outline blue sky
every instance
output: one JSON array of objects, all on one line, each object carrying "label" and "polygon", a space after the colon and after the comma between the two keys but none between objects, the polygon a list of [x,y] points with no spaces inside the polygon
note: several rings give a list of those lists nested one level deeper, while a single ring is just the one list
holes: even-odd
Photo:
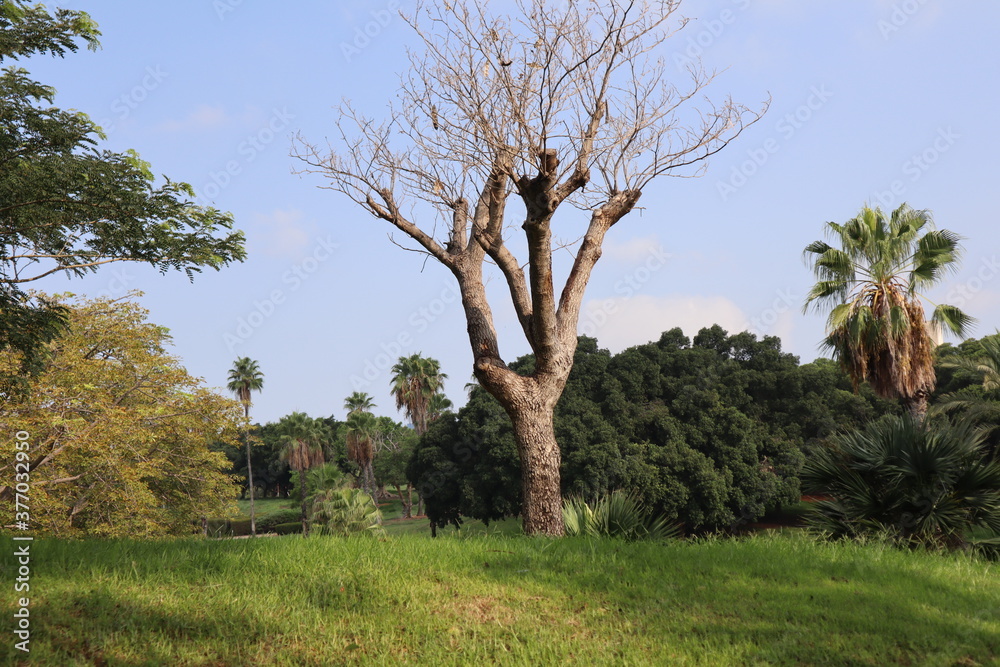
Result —
[{"label": "blue sky", "polygon": [[[268,422],[296,410],[344,418],[343,398],[356,389],[372,393],[381,413],[400,418],[389,395],[389,365],[401,354],[421,352],[441,360],[449,396],[462,405],[472,363],[456,289],[445,270],[389,243],[387,228],[312,176],[292,173],[300,166],[289,156],[294,134],[322,143],[333,130],[333,107],[345,98],[374,114],[395,94],[407,47],[417,42],[396,12],[411,5],[397,0],[271,3],[230,0],[135,3],[72,0],[59,6],[88,11],[101,27],[103,49],[58,59],[34,58],[24,64],[36,78],[58,89],[57,105],[86,112],[107,130],[109,149],[135,149],[161,174],[193,184],[202,200],[233,213],[248,239],[247,262],[188,280],[130,264],[114,264],[85,279],[52,278],[34,284],[38,289],[117,296],[137,288],[152,321],[170,328],[178,355],[190,372],[221,388],[236,356],[257,358],[265,375],[265,390],[254,399],[253,419]],[[808,362],[817,356],[825,318],[800,311],[812,277],[800,254],[805,245],[822,236],[824,221],[845,221],[868,201],[890,209],[902,202],[932,210],[938,225],[966,237],[963,268],[928,297],[962,307],[980,321],[973,335],[991,334],[1000,324],[1000,242],[993,196],[1000,142],[997,123],[1000,3],[947,3],[942,0],[856,0],[811,4],[797,0],[687,0],[679,12],[694,19],[661,49],[679,79],[684,59],[697,58],[721,72],[706,94],[755,106],[771,97],[770,112],[711,162],[701,179],[664,178],[646,190],[639,209],[613,228],[589,287],[581,328],[614,352],[658,337],[660,332],[680,325],[689,336],[708,324],[781,336],[784,348]],[[502,353],[510,360],[528,351],[509,308],[497,307]],[[489,289],[502,300],[503,287],[494,281]]]}]

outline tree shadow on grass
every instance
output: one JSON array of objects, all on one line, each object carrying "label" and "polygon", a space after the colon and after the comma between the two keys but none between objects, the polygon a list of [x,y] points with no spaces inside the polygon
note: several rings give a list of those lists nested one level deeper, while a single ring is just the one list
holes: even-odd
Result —
[{"label": "tree shadow on grass", "polygon": [[[260,661],[260,654],[278,650],[272,643],[281,631],[252,616],[214,609],[209,611],[194,604],[186,614],[160,609],[155,605],[136,602],[96,589],[71,595],[57,601],[44,601],[33,607],[30,665],[50,665],[64,667],[75,665],[118,666],[267,664]],[[247,657],[245,662],[232,662],[235,651]]]}]

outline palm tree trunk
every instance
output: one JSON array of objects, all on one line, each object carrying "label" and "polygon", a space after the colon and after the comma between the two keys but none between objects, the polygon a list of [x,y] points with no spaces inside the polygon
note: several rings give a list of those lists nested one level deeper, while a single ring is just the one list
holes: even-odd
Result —
[{"label": "palm tree trunk", "polygon": [[250,442],[248,434],[244,433],[247,460],[248,476],[248,484],[250,503],[250,510],[251,532],[252,536],[256,536],[255,519],[254,490],[253,476],[251,463]]},{"label": "palm tree trunk", "polygon": [[929,398],[929,392],[922,389],[915,392],[914,396],[904,397],[903,402],[905,407],[913,419],[918,425],[923,423],[928,410]]},{"label": "palm tree trunk", "polygon": [[299,470],[299,476],[301,504],[301,518],[303,530],[303,538],[308,537],[308,529],[307,508],[306,497],[305,474],[304,470]]}]

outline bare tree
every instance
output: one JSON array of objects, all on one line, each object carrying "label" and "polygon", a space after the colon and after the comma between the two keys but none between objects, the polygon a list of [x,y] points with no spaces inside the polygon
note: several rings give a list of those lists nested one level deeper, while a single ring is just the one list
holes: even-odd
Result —
[{"label": "bare tree", "polygon": [[[716,75],[690,66],[684,90],[668,82],[666,62],[655,51],[687,21],[675,16],[680,0],[621,2],[517,0],[517,17],[492,14],[469,1],[436,2],[419,4],[407,21],[422,41],[423,50],[410,53],[410,70],[402,77],[398,103],[389,105],[388,119],[380,122],[366,117],[346,102],[339,109],[337,141],[323,148],[300,139],[295,152],[309,171],[325,175],[330,189],[343,193],[374,216],[391,224],[451,271],[459,283],[477,379],[502,405],[512,420],[522,468],[524,531],[529,534],[562,535],[559,449],[553,430],[553,412],[573,363],[582,297],[607,231],[634,208],[645,187],[660,175],[691,176],[700,174],[706,159],[724,147],[763,114],[728,100],[720,104],[695,100]],[[524,377],[509,369],[501,355],[483,277],[495,266],[505,279],[520,325],[536,359],[534,372]],[[553,250],[567,247],[574,259],[559,293],[554,289]],[[525,261],[514,256],[516,229],[505,217],[510,202],[524,235]],[[565,216],[570,244],[557,239],[552,226],[558,209],[573,214]]]}]

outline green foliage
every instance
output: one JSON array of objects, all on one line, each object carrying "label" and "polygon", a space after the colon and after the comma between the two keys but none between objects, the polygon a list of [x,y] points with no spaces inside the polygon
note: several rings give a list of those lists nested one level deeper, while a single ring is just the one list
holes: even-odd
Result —
[{"label": "green foliage", "polygon": [[882,533],[897,541],[932,547],[959,547],[966,544],[970,529],[982,527],[994,535],[1000,535],[1000,461],[988,457],[983,447],[983,432],[968,422],[919,425],[909,415],[880,420],[861,430],[841,434],[831,439],[831,448],[817,452],[804,468],[802,478],[806,491],[830,497],[814,504],[809,520],[813,526],[834,536],[854,537]]},{"label": "green foliage", "polygon": [[[664,333],[660,340],[612,355],[598,348],[596,340],[581,336],[568,383],[555,411],[555,430],[562,454],[562,492],[591,501],[617,488],[631,492],[648,507],[683,525],[691,533],[730,529],[759,518],[771,508],[799,501],[798,473],[804,454],[839,429],[861,424],[888,412],[899,411],[899,404],[877,398],[868,387],[854,395],[850,381],[832,360],[821,360],[800,366],[794,356],[781,352],[779,339],[742,333],[730,336],[718,326],[701,330],[692,342],[678,329]],[[462,515],[490,522],[520,513],[520,468],[510,422],[499,403],[477,386],[458,415],[441,417],[421,439],[408,468],[408,476],[425,498],[428,517],[435,526],[457,524]],[[525,357],[510,365],[521,373],[530,372],[533,357]]]},{"label": "green foliage", "polygon": [[[233,230],[232,215],[194,204],[192,186],[168,180],[157,185],[149,167],[132,151],[116,153],[97,147],[103,133],[85,114],[52,107],[55,91],[31,79],[26,70],[8,65],[0,74],[0,259],[0,352],[9,349],[19,354],[21,373],[38,372],[43,347],[56,336],[66,314],[44,300],[22,292],[21,285],[54,273],[82,276],[111,261],[145,262],[162,270],[183,270],[190,276],[207,266],[215,269],[245,258],[243,233]],[[35,54],[65,55],[82,42],[96,49],[99,32],[86,12],[58,9],[51,13],[44,6],[6,0],[0,13],[0,62],[16,61]],[[23,386],[14,374],[5,374],[0,398],[23,397]]]},{"label": "green foliage", "polygon": [[298,521],[288,522],[275,525],[272,530],[279,535],[297,534],[302,532],[302,523]]},{"label": "green foliage", "polygon": [[359,489],[346,488],[328,489],[316,495],[313,506],[313,521],[324,534],[347,536],[355,534],[371,534],[384,537],[384,530],[381,525],[381,513],[371,496]]},{"label": "green foliage", "polygon": [[259,533],[272,532],[278,532],[277,527],[284,524],[293,522],[300,531],[302,524],[298,521],[300,517],[300,510],[296,509],[285,509],[257,519],[257,528]]},{"label": "green foliage", "polygon": [[593,537],[614,537],[629,540],[647,539],[658,540],[676,537],[680,534],[679,527],[671,524],[665,517],[652,515],[633,494],[617,490],[599,498],[593,503],[588,503],[580,496],[564,499],[563,506],[564,523],[567,536],[586,535]]},{"label": "green foliage", "polygon": [[[225,517],[234,513],[238,482],[227,474],[228,462],[218,448],[236,448],[243,414],[238,403],[205,388],[168,353],[169,337],[165,329],[147,321],[148,312],[126,299],[69,300],[53,296],[52,301],[67,308],[69,325],[59,342],[49,348],[49,363],[29,384],[30,392],[23,402],[0,402],[0,422],[11,436],[0,442],[0,452],[11,463],[15,461],[15,432],[25,432],[31,485],[31,528],[39,534],[73,537],[88,536],[149,536],[191,533],[193,520],[200,516]],[[14,523],[14,492],[25,471],[0,465],[0,499],[0,526]],[[0,373],[15,373],[20,361],[10,350],[0,352]]]}]

